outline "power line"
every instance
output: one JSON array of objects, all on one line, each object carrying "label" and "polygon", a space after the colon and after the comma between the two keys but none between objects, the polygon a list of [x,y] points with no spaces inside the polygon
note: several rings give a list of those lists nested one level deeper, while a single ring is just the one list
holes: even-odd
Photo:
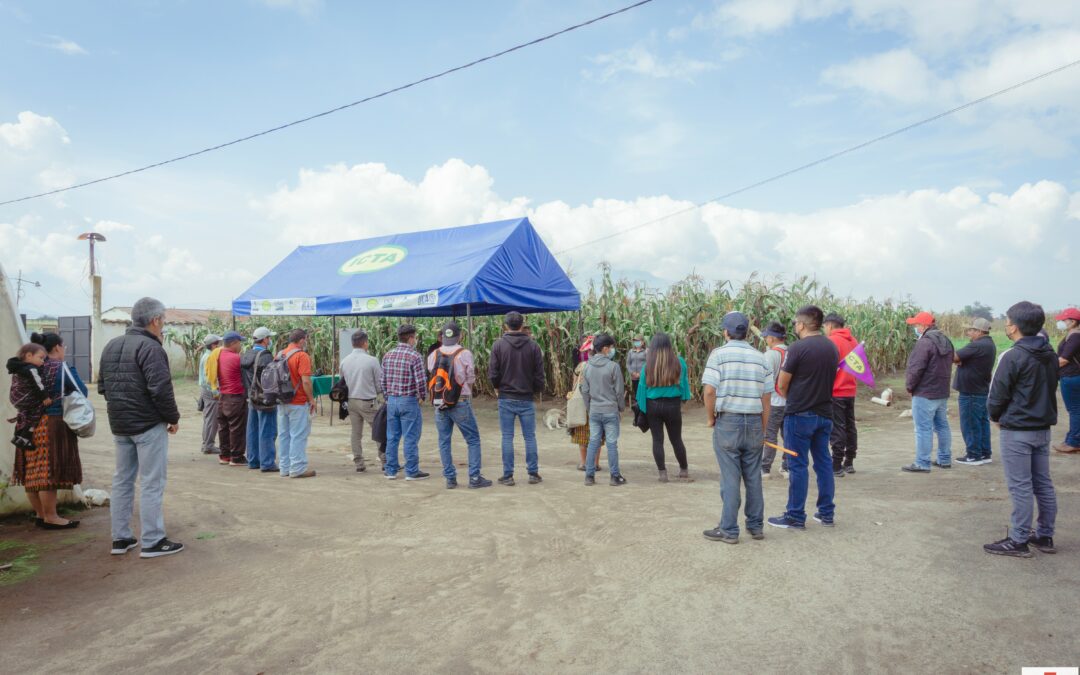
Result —
[{"label": "power line", "polygon": [[0,202],[0,206],[3,206],[69,191],[156,168],[218,150],[292,127],[420,85],[501,57],[511,53],[555,38],[565,34],[627,12],[649,3],[654,0],[640,0],[632,4],[546,35],[437,73],[334,108],[239,138],[134,169],[54,190],[7,200]]},{"label": "power line", "polygon": [[568,247],[554,253],[558,255],[600,242],[621,236],[627,232],[643,228],[696,210],[708,204],[718,202],[798,173],[933,122],[1056,74],[1080,64],[1079,59],[1038,75],[919,121],[812,161],[784,171],[761,180],[691,206],[601,237]]}]

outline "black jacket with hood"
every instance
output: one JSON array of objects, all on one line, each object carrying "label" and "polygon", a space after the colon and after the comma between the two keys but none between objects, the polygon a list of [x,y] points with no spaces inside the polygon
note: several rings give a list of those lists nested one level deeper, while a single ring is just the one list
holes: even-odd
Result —
[{"label": "black jacket with hood", "polygon": [[499,394],[500,398],[531,401],[536,394],[543,391],[545,384],[543,353],[538,344],[529,336],[523,332],[508,332],[496,341],[493,346],[489,365],[489,378]]},{"label": "black jacket with hood", "polygon": [[276,410],[276,405],[268,405],[264,398],[261,383],[256,376],[256,370],[261,378],[263,369],[273,361],[273,355],[269,349],[256,350],[254,347],[245,351],[241,356],[241,372],[243,385],[249,401],[255,409],[264,412]]},{"label": "black jacket with hood", "polygon": [[144,328],[131,327],[123,336],[112,339],[105,347],[100,358],[98,389],[107,401],[107,413],[112,433],[118,436],[132,436],[141,434],[160,424],[177,424],[180,418],[175,398],[168,356],[158,338]]},{"label": "black jacket with hood", "polygon": [[1046,430],[1057,423],[1057,400],[1058,368],[1057,356],[1046,340],[1038,336],[1021,337],[1002,357],[992,380],[987,406],[990,418],[1004,429],[1017,430]]},{"label": "black jacket with hood", "polygon": [[906,371],[906,388],[912,395],[934,400],[950,398],[950,382],[954,351],[953,343],[935,326],[931,326],[916,342],[908,360]]}]

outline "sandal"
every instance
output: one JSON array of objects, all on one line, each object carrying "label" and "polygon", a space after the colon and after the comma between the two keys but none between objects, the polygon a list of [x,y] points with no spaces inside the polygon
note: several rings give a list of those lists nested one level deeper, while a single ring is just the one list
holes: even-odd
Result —
[{"label": "sandal", "polygon": [[70,520],[65,524],[55,524],[42,521],[39,527],[46,530],[60,530],[73,529],[78,527],[80,521]]}]

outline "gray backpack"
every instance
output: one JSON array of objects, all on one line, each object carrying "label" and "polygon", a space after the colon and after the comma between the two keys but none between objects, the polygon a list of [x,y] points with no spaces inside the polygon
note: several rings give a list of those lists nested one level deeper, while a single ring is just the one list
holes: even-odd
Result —
[{"label": "gray backpack", "polygon": [[263,369],[259,376],[259,380],[262,390],[262,397],[267,405],[277,405],[290,404],[297,393],[288,366],[288,362],[290,358],[301,351],[300,349],[293,349],[277,357]]}]

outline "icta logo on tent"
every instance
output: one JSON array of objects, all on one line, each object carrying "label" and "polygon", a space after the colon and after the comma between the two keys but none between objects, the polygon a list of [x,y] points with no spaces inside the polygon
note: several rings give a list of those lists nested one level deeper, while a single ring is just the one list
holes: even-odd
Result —
[{"label": "icta logo on tent", "polygon": [[397,264],[404,260],[408,252],[406,248],[394,245],[385,245],[368,250],[353,257],[341,266],[339,273],[344,275],[367,273],[382,270]]}]

